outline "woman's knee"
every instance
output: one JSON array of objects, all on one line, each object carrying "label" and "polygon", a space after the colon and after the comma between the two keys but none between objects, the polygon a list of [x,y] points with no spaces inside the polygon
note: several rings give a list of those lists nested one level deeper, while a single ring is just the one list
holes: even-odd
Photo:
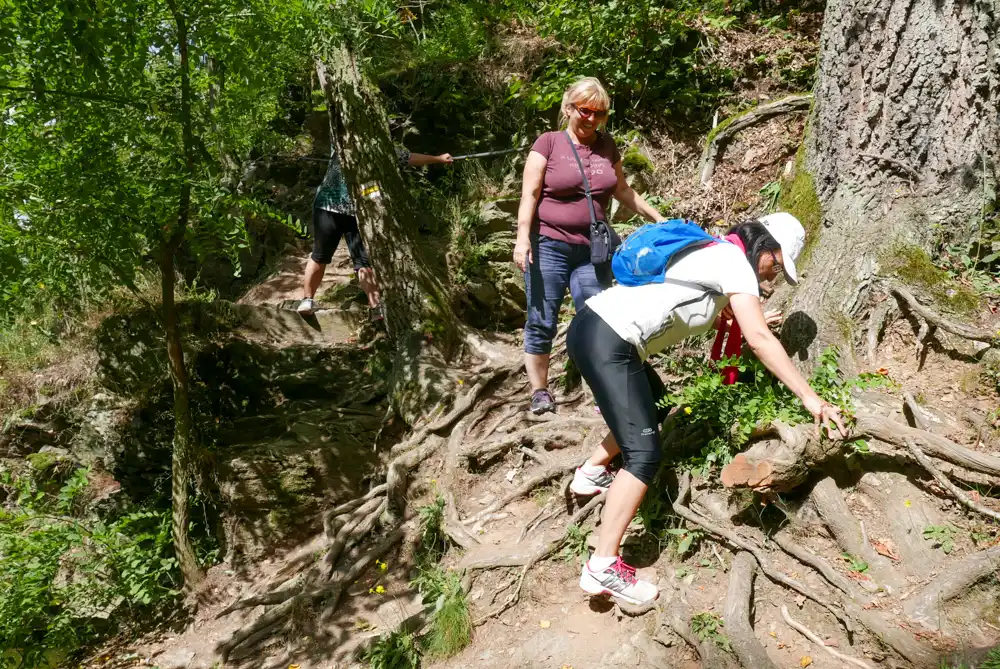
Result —
[{"label": "woman's knee", "polygon": [[645,448],[629,451],[624,469],[647,486],[651,483],[658,472],[662,461],[662,451],[657,438],[656,445],[650,444]]},{"label": "woman's knee", "polygon": [[546,355],[551,354],[552,344],[557,329],[555,323],[541,322],[532,322],[529,320],[524,329],[524,349],[525,353],[536,355]]}]

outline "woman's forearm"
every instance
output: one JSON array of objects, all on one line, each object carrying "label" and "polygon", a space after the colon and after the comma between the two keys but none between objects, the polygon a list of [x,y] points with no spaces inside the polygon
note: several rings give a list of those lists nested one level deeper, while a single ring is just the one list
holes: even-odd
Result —
[{"label": "woman's forearm", "polygon": [[655,222],[663,220],[662,214],[655,209],[646,202],[645,198],[634,190],[631,186],[626,185],[614,194],[621,204],[631,209],[651,222]]},{"label": "woman's forearm", "polygon": [[780,342],[770,331],[765,329],[761,332],[753,333],[745,338],[759,360],[785,385],[798,397],[804,402],[810,398],[818,398],[806,380],[794,365]]},{"label": "woman's forearm", "polygon": [[517,236],[525,238],[529,236],[533,222],[538,199],[537,195],[533,192],[522,193],[518,211],[517,224]]}]

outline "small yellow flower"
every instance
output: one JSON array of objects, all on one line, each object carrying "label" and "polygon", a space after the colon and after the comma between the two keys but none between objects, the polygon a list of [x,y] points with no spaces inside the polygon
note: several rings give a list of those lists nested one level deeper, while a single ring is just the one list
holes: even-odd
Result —
[{"label": "small yellow flower", "polygon": [[905,499],[907,500],[904,500],[904,505],[906,508],[910,508],[911,506],[911,502],[909,499]]},{"label": "small yellow flower", "polygon": [[388,566],[386,562],[385,564],[384,562],[379,564],[379,569],[384,572],[385,571],[387,571]]},{"label": "small yellow flower", "polygon": [[684,413],[688,415],[690,415],[692,412],[693,411],[691,407],[684,407]]},{"label": "small yellow flower", "polygon": [[374,588],[369,588],[369,594],[374,594],[375,591]]},{"label": "small yellow flower", "polygon": [[375,592],[378,594],[383,594],[385,593],[385,589],[382,585],[378,585],[377,587],[376,585]]},{"label": "small yellow flower", "polygon": [[458,385],[460,386],[464,385],[464,381],[463,379],[459,379],[458,381]]}]

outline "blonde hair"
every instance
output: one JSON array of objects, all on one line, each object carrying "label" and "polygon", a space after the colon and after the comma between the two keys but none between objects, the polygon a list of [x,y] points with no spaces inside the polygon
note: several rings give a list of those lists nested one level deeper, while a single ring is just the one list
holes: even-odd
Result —
[{"label": "blonde hair", "polygon": [[566,89],[562,98],[560,114],[560,127],[567,127],[569,119],[569,107],[576,103],[594,103],[607,111],[610,106],[610,99],[601,82],[596,77],[584,77],[577,80]]}]

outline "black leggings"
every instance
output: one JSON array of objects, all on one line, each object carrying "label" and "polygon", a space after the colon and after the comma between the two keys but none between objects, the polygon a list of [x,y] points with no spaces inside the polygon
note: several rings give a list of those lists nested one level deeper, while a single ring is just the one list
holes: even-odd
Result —
[{"label": "black leggings", "polygon": [[315,206],[313,212],[313,232],[314,242],[311,257],[317,264],[328,265],[332,260],[333,255],[342,237],[346,240],[355,271],[372,266],[363,246],[356,218],[351,215],[330,212]]},{"label": "black leggings", "polygon": [[656,402],[666,394],[663,383],[650,365],[640,360],[636,347],[623,340],[599,315],[585,306],[573,319],[568,333],[567,344],[568,353],[592,390],[603,417],[620,447],[625,463],[624,469],[648,486],[657,473],[662,456],[658,423],[666,417],[667,409],[657,409]]}]

